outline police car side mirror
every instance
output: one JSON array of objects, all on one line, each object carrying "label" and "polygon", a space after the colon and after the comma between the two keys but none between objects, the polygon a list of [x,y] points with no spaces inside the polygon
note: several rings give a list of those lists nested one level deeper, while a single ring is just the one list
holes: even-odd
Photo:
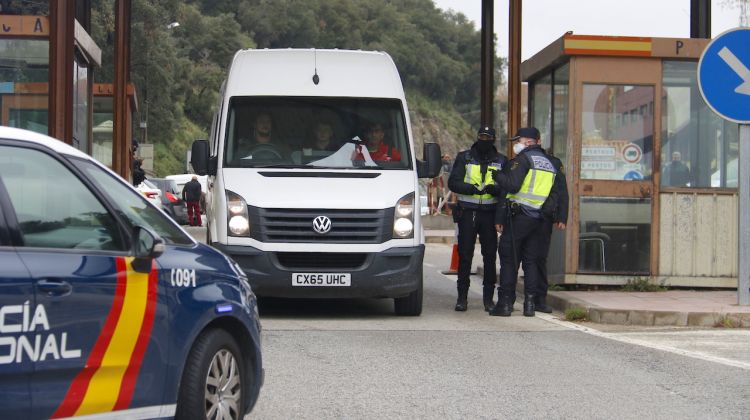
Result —
[{"label": "police car side mirror", "polygon": [[135,228],[135,233],[134,256],[138,259],[150,260],[151,259],[156,258],[163,254],[165,248],[163,239],[145,227],[139,226]]},{"label": "police car side mirror", "polygon": [[424,161],[417,160],[417,174],[419,178],[433,178],[438,176],[442,166],[440,145],[433,143],[425,143],[423,149]]}]

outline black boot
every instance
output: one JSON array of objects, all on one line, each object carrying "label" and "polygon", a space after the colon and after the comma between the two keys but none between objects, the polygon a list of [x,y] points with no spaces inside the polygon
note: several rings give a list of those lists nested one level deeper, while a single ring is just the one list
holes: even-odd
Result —
[{"label": "black boot", "polygon": [[494,286],[485,286],[483,289],[483,302],[485,311],[488,312],[493,308],[494,304],[493,300],[494,290]]},{"label": "black boot", "polygon": [[510,299],[506,297],[502,297],[498,299],[497,304],[489,310],[489,316],[501,316],[506,317],[511,316],[512,308],[512,303]]},{"label": "black boot", "polygon": [[467,303],[468,290],[464,290],[466,291],[459,291],[457,301],[455,307],[455,311],[460,311],[462,312],[467,310],[468,302]]},{"label": "black boot", "polygon": [[527,317],[531,317],[535,316],[535,309],[534,296],[532,295],[526,295],[524,300],[523,311],[523,315]]},{"label": "black boot", "polygon": [[535,310],[540,312],[547,313],[552,313],[553,311],[552,307],[546,304],[546,300],[545,296],[540,296],[535,299]]}]

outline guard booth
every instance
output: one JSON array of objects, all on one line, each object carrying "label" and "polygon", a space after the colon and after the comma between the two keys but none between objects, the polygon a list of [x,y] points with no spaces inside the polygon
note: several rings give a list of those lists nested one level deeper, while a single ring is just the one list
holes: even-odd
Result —
[{"label": "guard booth", "polygon": [[654,282],[670,286],[736,288],[738,271],[738,126],[719,117],[705,104],[697,84],[698,60],[709,39],[693,39],[589,36],[567,33],[521,65],[521,76],[529,85],[529,123],[541,131],[544,146],[565,163],[570,199],[568,229],[554,232],[548,262],[549,282],[561,284],[620,285],[631,279],[649,277]]}]

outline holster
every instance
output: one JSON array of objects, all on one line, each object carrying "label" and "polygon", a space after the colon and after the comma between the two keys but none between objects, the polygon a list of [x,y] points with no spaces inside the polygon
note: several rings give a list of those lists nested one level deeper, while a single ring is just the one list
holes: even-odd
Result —
[{"label": "holster", "polygon": [[452,216],[454,223],[459,223],[463,213],[463,210],[461,206],[457,203],[453,203],[451,204],[452,208]]}]

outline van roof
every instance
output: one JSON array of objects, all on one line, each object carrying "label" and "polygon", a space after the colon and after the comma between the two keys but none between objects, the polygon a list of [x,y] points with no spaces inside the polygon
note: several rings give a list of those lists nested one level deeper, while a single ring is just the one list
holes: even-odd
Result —
[{"label": "van roof", "polygon": [[[403,87],[395,65],[390,56],[384,52],[351,50],[303,49],[250,49],[238,51],[235,55],[229,73],[225,90],[232,96],[311,96],[397,98],[404,100]],[[319,83],[315,85],[313,78],[317,71]]]}]

